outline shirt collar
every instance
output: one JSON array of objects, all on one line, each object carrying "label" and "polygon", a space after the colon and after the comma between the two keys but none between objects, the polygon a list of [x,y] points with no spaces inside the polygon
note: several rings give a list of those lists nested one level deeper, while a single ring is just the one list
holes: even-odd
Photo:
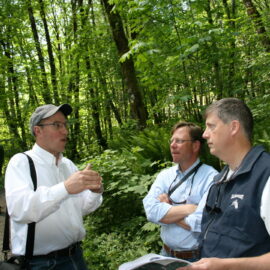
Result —
[{"label": "shirt collar", "polygon": [[[43,161],[51,165],[56,165],[56,157],[54,155],[42,148],[36,143],[35,143],[32,149],[34,153],[40,157]],[[63,155],[61,152],[59,157],[58,164],[59,166],[62,162]]]},{"label": "shirt collar", "polygon": [[188,169],[183,172],[180,170],[179,169],[179,165],[177,165],[175,169],[176,169],[176,174],[183,175],[185,175],[191,171],[194,167],[198,165],[200,161],[199,157]]},{"label": "shirt collar", "polygon": [[[252,168],[254,164],[263,152],[265,152],[264,147],[260,145],[259,145],[251,148],[251,149],[246,155],[242,161],[242,162],[239,168],[232,174],[234,176],[230,178],[232,180],[237,176],[241,174],[247,173],[247,172],[251,171]],[[217,182],[219,182],[221,178],[222,179],[224,174],[229,170],[228,167],[228,165],[226,165],[219,174],[218,174],[214,177],[214,181]]]}]

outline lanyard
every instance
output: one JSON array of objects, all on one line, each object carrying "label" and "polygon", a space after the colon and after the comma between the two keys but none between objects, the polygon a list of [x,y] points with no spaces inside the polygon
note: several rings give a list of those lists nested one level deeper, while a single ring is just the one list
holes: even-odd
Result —
[{"label": "lanyard", "polygon": [[196,174],[199,168],[202,164],[202,162],[201,162],[198,164],[188,173],[171,189],[171,186],[177,178],[178,177],[178,173],[175,178],[171,184],[169,188],[168,195],[169,196],[184,182],[195,172],[195,174]]}]

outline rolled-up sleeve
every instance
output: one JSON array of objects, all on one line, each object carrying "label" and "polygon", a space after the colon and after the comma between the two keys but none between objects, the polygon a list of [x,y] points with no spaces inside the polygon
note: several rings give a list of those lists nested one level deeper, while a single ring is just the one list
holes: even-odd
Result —
[{"label": "rolled-up sleeve", "polygon": [[161,224],[165,225],[163,223],[159,222],[167,213],[172,206],[169,204],[164,202],[160,202],[159,199],[157,199],[159,195],[164,193],[168,193],[168,178],[173,178],[173,171],[176,171],[176,166],[175,169],[170,168],[164,170],[159,173],[155,181],[152,185],[148,193],[144,199],[143,198],[143,203],[147,219],[152,222],[157,224]]},{"label": "rolled-up sleeve", "polygon": [[212,169],[202,177],[202,182],[203,182],[206,184],[202,185],[201,193],[202,195],[197,207],[196,211],[191,214],[185,218],[185,222],[188,224],[191,229],[192,232],[201,232],[201,222],[203,211],[204,208],[206,203],[208,192],[210,188],[213,183],[213,179],[216,174],[218,173],[216,170]]}]

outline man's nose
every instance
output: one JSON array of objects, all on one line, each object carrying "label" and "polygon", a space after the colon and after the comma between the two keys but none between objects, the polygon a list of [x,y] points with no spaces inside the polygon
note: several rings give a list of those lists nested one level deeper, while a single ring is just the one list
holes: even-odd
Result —
[{"label": "man's nose", "polygon": [[203,138],[206,139],[208,138],[208,132],[206,128],[202,135]]},{"label": "man's nose", "polygon": [[62,133],[67,135],[69,132],[67,127],[65,126],[64,125],[61,129],[61,131]]},{"label": "man's nose", "polygon": [[177,145],[176,141],[174,140],[172,140],[170,144],[170,147],[175,148]]}]

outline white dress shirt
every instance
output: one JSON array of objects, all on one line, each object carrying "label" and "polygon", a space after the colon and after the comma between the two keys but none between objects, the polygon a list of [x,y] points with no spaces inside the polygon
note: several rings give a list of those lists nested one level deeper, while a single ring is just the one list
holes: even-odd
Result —
[{"label": "white dress shirt", "polygon": [[28,223],[36,222],[34,249],[34,255],[46,254],[52,251],[62,249],[74,243],[82,240],[85,235],[85,230],[83,224],[83,216],[97,209],[102,204],[102,195],[87,190],[78,194],[68,194],[63,182],[72,174],[78,170],[72,161],[66,158],[61,155],[57,166],[55,157],[50,153],[35,144],[32,150],[26,152],[33,159],[37,175],[37,190],[33,192],[33,185],[30,173],[29,163],[27,158],[24,154],[20,153],[12,157],[6,169],[5,184],[5,188],[8,211],[11,221],[11,237],[12,253],[18,255],[24,255],[26,242]]}]

